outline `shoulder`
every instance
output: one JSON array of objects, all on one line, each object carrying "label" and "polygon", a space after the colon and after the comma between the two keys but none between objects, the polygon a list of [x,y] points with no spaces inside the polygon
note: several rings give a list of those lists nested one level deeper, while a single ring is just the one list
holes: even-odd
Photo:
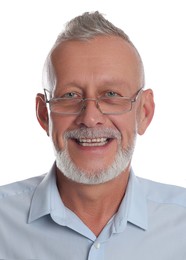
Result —
[{"label": "shoulder", "polygon": [[41,176],[34,177],[20,181],[12,183],[6,185],[0,186],[0,200],[5,199],[7,199],[13,197],[20,196],[28,194],[33,193],[35,189],[38,185],[43,179],[45,175],[45,174],[43,175],[39,175]]},{"label": "shoulder", "polygon": [[153,202],[156,202],[162,204],[170,204],[180,206],[186,208],[186,188],[178,186],[167,184],[157,182],[141,178],[142,177],[137,177],[138,181],[139,181],[142,188],[145,194],[147,199]]}]

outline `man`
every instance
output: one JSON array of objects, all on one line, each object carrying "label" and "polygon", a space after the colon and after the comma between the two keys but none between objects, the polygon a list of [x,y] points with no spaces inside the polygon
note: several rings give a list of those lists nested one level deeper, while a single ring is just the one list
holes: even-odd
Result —
[{"label": "man", "polygon": [[144,89],[144,73],[142,61],[138,52],[126,34],[106,20],[100,13],[96,12],[83,14],[68,23],[65,30],[58,38],[47,58],[44,68],[44,94],[38,94],[36,100],[36,108],[38,121],[51,139],[53,144],[56,157],[56,161],[48,174],[5,186],[1,188],[0,229],[0,259],[77,259],[97,259],[116,260],[125,259],[146,259],[180,260],[186,259],[186,193],[185,189],[152,182],[134,176],[131,166],[131,162],[137,134],[143,135],[152,119],[154,111],[153,93],[151,89]]}]

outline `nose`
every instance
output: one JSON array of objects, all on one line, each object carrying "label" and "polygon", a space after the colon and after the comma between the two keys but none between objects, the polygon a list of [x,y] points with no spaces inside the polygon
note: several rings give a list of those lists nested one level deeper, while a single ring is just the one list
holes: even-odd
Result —
[{"label": "nose", "polygon": [[77,117],[76,122],[78,126],[85,126],[91,128],[92,128],[99,125],[104,124],[106,120],[106,116],[99,110],[98,104],[96,99],[90,98],[88,98],[84,100],[84,105],[81,114]]}]

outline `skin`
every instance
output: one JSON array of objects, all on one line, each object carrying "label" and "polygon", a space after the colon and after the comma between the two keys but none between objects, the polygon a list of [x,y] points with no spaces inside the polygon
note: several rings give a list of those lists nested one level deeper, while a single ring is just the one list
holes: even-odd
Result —
[{"label": "skin", "polygon": [[[88,98],[96,98],[102,95],[107,91],[114,91],[122,96],[132,97],[143,84],[143,77],[141,63],[138,55],[135,49],[120,37],[111,36],[113,37],[100,36],[86,42],[78,41],[68,41],[61,44],[52,52],[52,61],[55,71],[57,82],[54,92],[55,97],[63,96],[67,92],[75,92],[79,95]],[[122,148],[125,148],[131,144],[136,134],[143,135],[153,117],[154,109],[153,93],[151,89],[147,89],[142,92],[130,112],[118,115],[103,115],[97,108],[94,101],[88,101],[86,108],[80,115],[58,115],[47,111],[43,95],[38,93],[36,100],[36,107],[38,122],[51,138],[56,149],[63,149],[65,145],[63,137],[65,131],[76,129],[81,127],[94,128],[102,128],[109,127],[119,130],[122,136],[121,140]],[[116,213],[123,197],[126,189],[130,171],[130,163],[126,170],[113,180],[100,185],[85,185],[73,182],[69,180],[57,169],[57,184],[62,199],[65,205],[78,215],[97,237],[103,228],[111,217]],[[105,146],[89,147],[84,147],[69,139],[67,143],[69,154],[73,162],[79,167],[87,171],[101,167],[106,167],[112,164],[118,148],[118,142],[114,139]]]}]

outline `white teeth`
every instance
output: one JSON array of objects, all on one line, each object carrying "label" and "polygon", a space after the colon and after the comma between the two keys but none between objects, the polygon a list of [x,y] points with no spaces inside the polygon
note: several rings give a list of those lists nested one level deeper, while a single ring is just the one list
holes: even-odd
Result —
[{"label": "white teeth", "polygon": [[81,138],[80,137],[79,142],[82,146],[102,146],[106,144],[108,140],[106,139],[108,138],[92,138],[94,139],[86,138]]},{"label": "white teeth", "polygon": [[89,139],[84,138],[80,138],[79,141],[81,143],[95,143],[106,142],[107,140],[107,138],[92,138],[94,139],[87,138]]},{"label": "white teeth", "polygon": [[93,146],[95,146],[93,147],[98,146],[102,146],[106,144],[108,142],[103,142],[105,143],[80,143],[81,146],[90,146],[88,147]]}]

